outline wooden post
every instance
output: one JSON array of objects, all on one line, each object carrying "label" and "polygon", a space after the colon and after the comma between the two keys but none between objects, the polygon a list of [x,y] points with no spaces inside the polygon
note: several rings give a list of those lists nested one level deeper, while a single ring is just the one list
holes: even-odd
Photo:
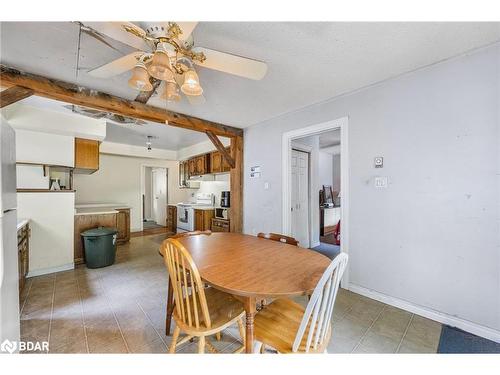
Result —
[{"label": "wooden post", "polygon": [[230,219],[230,232],[242,233],[243,229],[243,175],[244,171],[243,166],[243,136],[231,137],[230,151],[231,149],[231,155],[234,161],[235,165],[230,171],[230,192],[231,190],[229,215]]}]

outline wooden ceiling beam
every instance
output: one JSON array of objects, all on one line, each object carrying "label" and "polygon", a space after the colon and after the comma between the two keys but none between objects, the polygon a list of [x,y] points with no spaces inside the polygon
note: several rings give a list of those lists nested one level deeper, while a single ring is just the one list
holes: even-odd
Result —
[{"label": "wooden ceiling beam", "polygon": [[229,165],[231,168],[235,168],[235,161],[234,159],[229,153],[220,140],[217,136],[217,135],[212,132],[208,130],[207,129],[206,133],[209,138],[219,152]]},{"label": "wooden ceiling beam", "polygon": [[16,86],[12,86],[0,92],[0,108],[2,108],[33,95],[33,90],[24,87]]},{"label": "wooden ceiling beam", "polygon": [[138,102],[125,99],[73,84],[23,72],[1,65],[0,70],[0,85],[8,87],[19,86],[33,91],[34,95],[108,112],[154,122],[165,124],[195,131],[203,132],[210,131],[218,136],[235,137],[244,135],[241,129],[201,119],[187,115],[151,106]]}]

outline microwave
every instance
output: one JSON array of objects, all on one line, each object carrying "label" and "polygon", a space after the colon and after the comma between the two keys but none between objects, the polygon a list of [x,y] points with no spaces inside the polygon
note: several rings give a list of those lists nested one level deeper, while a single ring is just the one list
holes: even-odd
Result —
[{"label": "microwave", "polygon": [[227,208],[215,208],[215,218],[224,219],[229,219],[229,209]]}]

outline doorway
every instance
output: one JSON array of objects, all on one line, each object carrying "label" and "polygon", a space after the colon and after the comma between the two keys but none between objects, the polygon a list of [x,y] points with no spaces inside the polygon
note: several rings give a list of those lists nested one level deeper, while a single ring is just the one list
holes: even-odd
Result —
[{"label": "doorway", "polygon": [[167,189],[168,183],[168,171],[166,168],[156,167],[150,167],[146,166],[144,169],[144,182],[143,205],[143,230],[153,229],[166,227],[167,211],[167,199],[168,193]]},{"label": "doorway", "polygon": [[[349,202],[348,127],[348,117],[338,119],[288,132],[283,134],[282,145],[282,233],[291,236],[302,237],[301,246],[315,249],[322,245],[319,238],[329,236],[320,236],[321,216],[321,209],[328,203],[328,225],[327,231],[338,229],[340,242],[337,251],[349,253]],[[307,207],[308,213],[298,211],[297,215],[293,213],[296,206],[297,187],[300,183],[294,173],[297,161],[294,159],[297,151],[301,151],[309,154],[308,203]],[[328,177],[325,181],[324,175],[320,175],[319,167],[320,161],[320,150],[323,157],[327,158],[332,168],[328,167]],[[332,138],[332,136],[338,137],[338,143],[327,147],[324,143],[320,146],[320,138]],[[349,271],[349,266],[344,275],[343,284],[348,285]],[[339,220],[330,217],[335,210],[342,225],[337,226]],[[321,201],[327,191],[333,194],[327,194],[327,202]],[[308,230],[309,240],[304,235],[304,230]]]}]

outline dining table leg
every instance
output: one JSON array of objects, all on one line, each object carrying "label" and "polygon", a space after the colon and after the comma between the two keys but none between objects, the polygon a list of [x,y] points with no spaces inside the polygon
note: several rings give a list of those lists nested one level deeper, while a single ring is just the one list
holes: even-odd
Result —
[{"label": "dining table leg", "polygon": [[168,337],[170,335],[171,323],[174,305],[173,296],[173,289],[172,284],[170,279],[169,277],[168,286],[167,302],[166,309],[166,314],[165,329],[165,333]]},{"label": "dining table leg", "polygon": [[244,302],[244,306],[246,314],[246,323],[245,346],[245,352],[250,354],[253,353],[254,337],[254,316],[256,312],[256,299],[251,297],[247,297]]}]

